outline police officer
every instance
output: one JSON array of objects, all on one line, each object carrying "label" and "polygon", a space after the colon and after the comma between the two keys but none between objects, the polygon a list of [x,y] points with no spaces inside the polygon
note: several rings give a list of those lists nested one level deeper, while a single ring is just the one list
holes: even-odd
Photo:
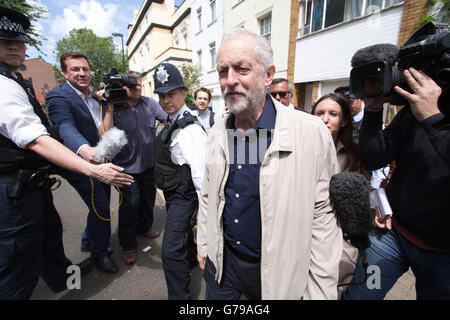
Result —
[{"label": "police officer", "polygon": [[54,206],[50,189],[55,180],[49,177],[51,162],[59,166],[88,175],[114,185],[130,184],[133,178],[119,172],[123,169],[113,165],[96,165],[86,162],[50,136],[52,131],[48,120],[40,105],[35,98],[33,91],[16,71],[24,61],[26,48],[25,43],[29,40],[24,31],[30,27],[30,21],[26,16],[14,10],[0,6],[0,90],[2,115],[0,119],[0,299],[29,299],[40,275],[53,291],[58,292],[66,288],[67,268],[73,263],[65,257],[62,239],[62,225],[58,214]]},{"label": "police officer", "polygon": [[189,287],[190,279],[190,270],[196,263],[196,248],[191,224],[197,213],[198,205],[205,164],[205,149],[207,136],[203,128],[196,118],[185,104],[185,99],[187,88],[178,69],[172,64],[163,62],[156,67],[154,74],[155,92],[159,97],[159,102],[163,109],[168,115],[167,124],[157,137],[155,144],[155,163],[154,170],[156,186],[163,191],[166,202],[167,217],[162,245],[162,259],[168,291],[169,300],[191,299]]}]

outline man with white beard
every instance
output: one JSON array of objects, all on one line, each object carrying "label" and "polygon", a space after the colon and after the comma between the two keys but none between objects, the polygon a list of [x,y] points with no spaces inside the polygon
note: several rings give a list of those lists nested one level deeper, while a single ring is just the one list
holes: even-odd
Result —
[{"label": "man with white beard", "polygon": [[206,153],[206,165],[203,182],[198,221],[197,245],[199,265],[203,268],[206,285],[206,299],[239,299],[242,294],[249,299],[337,299],[338,266],[340,257],[342,233],[337,224],[329,199],[328,187],[331,176],[338,172],[335,148],[327,128],[318,118],[286,107],[266,93],[266,88],[271,84],[275,71],[272,59],[273,52],[266,40],[262,37],[242,29],[238,29],[224,36],[217,58],[219,80],[225,103],[232,113],[219,120],[209,132]]}]

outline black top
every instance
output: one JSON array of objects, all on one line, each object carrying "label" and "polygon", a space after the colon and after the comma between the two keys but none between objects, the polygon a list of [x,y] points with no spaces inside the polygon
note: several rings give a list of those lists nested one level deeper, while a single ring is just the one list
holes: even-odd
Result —
[{"label": "black top", "polygon": [[234,117],[232,113],[227,121],[228,144],[230,151],[229,175],[225,187],[225,203],[223,214],[224,237],[227,243],[238,251],[254,258],[260,258],[261,252],[261,215],[260,208],[259,175],[261,163],[265,154],[271,143],[272,137],[272,131],[275,127],[276,111],[271,100],[267,94],[264,110],[253,128],[243,133],[234,127]]},{"label": "black top", "polygon": [[378,169],[396,159],[397,166],[387,187],[386,192],[396,221],[428,245],[443,250],[450,251],[450,211],[449,207],[450,191],[450,120],[441,113],[432,116],[420,122],[414,118],[409,107],[404,107],[395,117],[391,123],[386,129],[382,130],[382,111],[374,112],[365,111],[359,138],[360,159],[367,169]]}]

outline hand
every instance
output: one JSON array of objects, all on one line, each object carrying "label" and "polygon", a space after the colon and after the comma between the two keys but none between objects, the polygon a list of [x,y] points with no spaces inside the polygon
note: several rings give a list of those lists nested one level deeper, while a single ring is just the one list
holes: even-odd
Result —
[{"label": "hand", "polygon": [[200,256],[202,255],[197,254],[197,258],[199,265],[202,271],[203,269],[204,271],[206,261],[206,257]]},{"label": "hand", "polygon": [[223,118],[228,114],[230,113],[230,110],[225,106],[224,110],[221,117]]},{"label": "hand", "polygon": [[97,91],[96,90],[95,95],[98,100],[101,100],[106,101],[106,99],[104,95],[105,93],[105,89],[102,89]]},{"label": "hand", "polygon": [[375,227],[382,229],[386,229],[391,230],[392,228],[392,220],[391,216],[386,216],[381,219],[379,215],[377,214],[375,218],[374,223]]},{"label": "hand", "polygon": [[430,77],[421,71],[415,70],[414,68],[410,68],[404,71],[404,75],[409,86],[414,90],[413,95],[397,86],[394,88],[395,92],[404,98],[409,101],[411,112],[418,121],[422,121],[431,116],[440,112],[437,103],[442,90]]},{"label": "hand", "polygon": [[95,148],[88,145],[84,145],[82,146],[81,146],[78,152],[78,155],[82,157],[85,160],[91,163],[98,164],[95,153]]},{"label": "hand", "polygon": [[123,170],[124,169],[111,163],[105,163],[107,164],[94,165],[93,167],[91,176],[100,181],[107,184],[120,187],[125,184],[126,185],[130,185],[133,181],[133,177],[129,175],[122,173]]}]

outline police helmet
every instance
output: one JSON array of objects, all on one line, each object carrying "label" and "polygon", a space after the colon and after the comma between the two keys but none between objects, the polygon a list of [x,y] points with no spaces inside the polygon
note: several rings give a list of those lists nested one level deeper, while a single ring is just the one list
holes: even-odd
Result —
[{"label": "police helmet", "polygon": [[29,42],[29,39],[25,32],[30,26],[30,20],[23,14],[15,10],[2,6],[0,6],[0,39],[6,40],[10,40],[24,42]]},{"label": "police helmet", "polygon": [[181,74],[179,70],[173,65],[166,62],[164,62],[159,64],[156,68],[153,76],[155,85],[154,93],[166,93],[177,88],[187,88],[184,82]]}]

